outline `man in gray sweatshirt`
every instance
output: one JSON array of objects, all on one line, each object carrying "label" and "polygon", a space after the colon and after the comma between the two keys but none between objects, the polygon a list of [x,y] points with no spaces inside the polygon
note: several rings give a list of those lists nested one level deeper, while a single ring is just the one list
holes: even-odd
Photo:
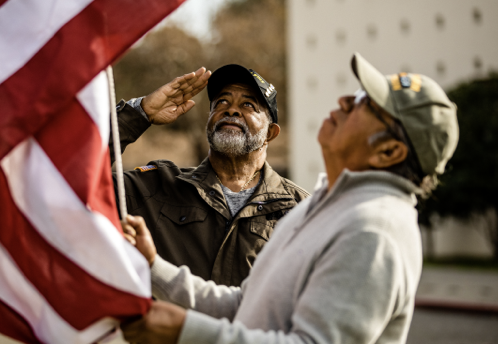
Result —
[{"label": "man in gray sweatshirt", "polygon": [[339,98],[339,109],[332,111],[323,123],[318,136],[327,172],[312,197],[302,202],[280,221],[272,238],[259,255],[251,272],[240,288],[220,286],[192,275],[187,267],[175,267],[158,257],[141,218],[129,218],[124,230],[135,238],[137,247],[151,263],[153,295],[158,299],[144,318],[123,328],[126,339],[134,343],[348,343],[405,343],[413,312],[414,300],[422,265],[421,243],[417,221],[416,195],[430,192],[437,174],[441,174],[457,146],[458,130],[455,107],[438,84],[426,76],[406,73],[384,76],[360,55],[356,53],[352,59],[352,68],[362,87],[354,96]]}]

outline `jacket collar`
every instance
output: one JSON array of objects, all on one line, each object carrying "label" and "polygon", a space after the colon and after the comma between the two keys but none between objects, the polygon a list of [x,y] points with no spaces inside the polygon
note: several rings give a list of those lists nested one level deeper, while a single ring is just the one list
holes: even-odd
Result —
[{"label": "jacket collar", "polygon": [[[196,187],[200,195],[208,204],[219,212],[225,217],[229,219],[231,217],[219,180],[207,156],[200,165],[193,170],[182,173],[176,177]],[[282,179],[271,167],[266,161],[263,167],[263,178],[255,190],[248,202],[254,202],[259,203],[283,199],[291,199],[295,202],[293,197],[289,192],[283,183]]]}]

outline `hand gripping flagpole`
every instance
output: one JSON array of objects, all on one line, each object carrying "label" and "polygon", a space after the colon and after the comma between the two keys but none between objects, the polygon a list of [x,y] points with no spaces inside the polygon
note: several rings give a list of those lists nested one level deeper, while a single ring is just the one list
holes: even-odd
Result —
[{"label": "hand gripping flagpole", "polygon": [[127,211],[126,204],[122,161],[117,117],[116,104],[115,92],[113,75],[113,71],[111,66],[109,65],[106,69],[109,87],[109,93],[111,116],[111,126],[113,141],[113,145],[115,160],[116,171],[118,191],[119,208],[122,220],[125,220],[127,216]]}]

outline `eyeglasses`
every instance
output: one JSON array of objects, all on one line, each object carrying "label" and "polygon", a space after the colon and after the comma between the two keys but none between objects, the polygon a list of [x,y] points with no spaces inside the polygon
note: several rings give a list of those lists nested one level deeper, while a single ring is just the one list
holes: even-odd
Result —
[{"label": "eyeglasses", "polygon": [[388,133],[396,140],[403,142],[405,141],[392,127],[384,118],[379,110],[374,107],[371,102],[372,100],[364,90],[361,89],[355,92],[354,104],[359,105],[365,103],[372,114],[380,121],[385,125]]}]

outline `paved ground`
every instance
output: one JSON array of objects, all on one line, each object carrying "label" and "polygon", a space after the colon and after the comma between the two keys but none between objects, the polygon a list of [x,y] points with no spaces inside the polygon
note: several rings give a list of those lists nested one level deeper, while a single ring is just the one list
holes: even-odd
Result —
[{"label": "paved ground", "polygon": [[410,330],[407,344],[498,344],[498,273],[494,271],[467,270],[452,268],[424,268],[417,293],[416,303],[418,306],[415,310],[414,316]]},{"label": "paved ground", "polygon": [[452,307],[456,309],[481,310],[493,311],[498,312],[498,273],[494,271],[470,270],[451,268],[427,268],[423,271],[417,294],[416,303],[420,306],[437,306]]},{"label": "paved ground", "polygon": [[407,344],[494,344],[498,343],[498,313],[473,312],[454,310],[430,308],[416,308],[409,334]]}]

